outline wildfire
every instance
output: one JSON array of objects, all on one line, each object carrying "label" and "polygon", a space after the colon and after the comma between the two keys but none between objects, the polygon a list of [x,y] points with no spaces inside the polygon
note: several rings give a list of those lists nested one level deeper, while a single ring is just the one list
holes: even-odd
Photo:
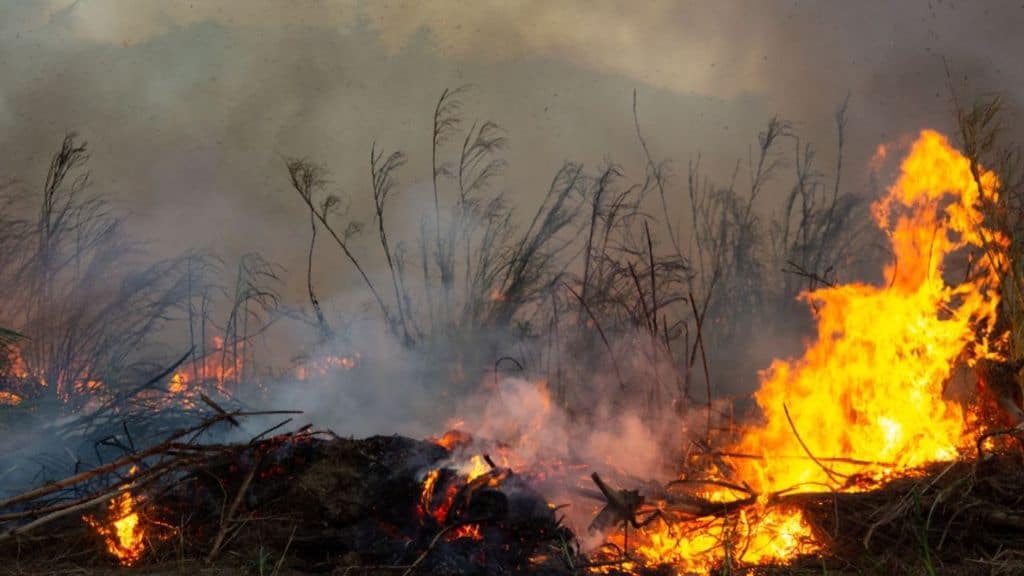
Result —
[{"label": "wildfire", "polygon": [[[890,241],[894,260],[885,269],[885,285],[851,284],[822,288],[801,296],[814,307],[819,334],[800,359],[776,360],[761,375],[761,386],[755,397],[764,417],[763,423],[746,431],[727,452],[748,457],[724,457],[733,470],[730,481],[763,496],[734,517],[655,524],[642,532],[632,552],[651,564],[671,563],[684,571],[708,572],[728,558],[745,563],[783,562],[821,548],[802,512],[769,506],[770,494],[781,491],[864,490],[877,482],[931,462],[954,459],[971,440],[971,416],[957,403],[944,398],[943,389],[957,363],[998,357],[995,324],[1000,276],[1006,269],[1006,238],[985,226],[981,203],[997,200],[998,180],[992,171],[981,171],[976,181],[969,161],[936,132],[923,130],[902,163],[899,179],[872,208],[873,216]],[[942,277],[948,256],[967,247],[981,251],[965,281],[951,285]],[[739,497],[722,487],[701,495],[711,501],[731,501]],[[736,541],[744,543],[739,550],[729,548]]]},{"label": "wildfire", "polygon": [[20,380],[25,380],[31,377],[23,357],[20,350],[17,346],[9,346],[6,350],[7,359],[6,366],[7,376]]},{"label": "wildfire", "polygon": [[[710,573],[727,554],[736,561],[750,565],[774,562],[785,562],[799,555],[813,553],[819,548],[811,535],[811,527],[797,510],[770,509],[760,510],[755,508],[741,511],[735,519],[717,518],[706,520],[665,525],[660,529],[647,531],[638,545],[631,544],[631,554],[655,564],[670,564],[681,574]],[[622,548],[626,543],[621,532],[610,537],[609,541]],[[730,551],[730,542],[739,549]]]},{"label": "wildfire", "polygon": [[[132,565],[140,559],[145,549],[145,531],[140,521],[140,517],[136,509],[138,502],[130,491],[125,491],[111,501],[108,508],[108,519],[105,523],[90,516],[83,516],[83,520],[104,538],[108,552],[116,558],[121,565],[126,566]],[[134,475],[137,469],[133,466],[128,475]]]},{"label": "wildfire", "polygon": [[[16,405],[33,396],[41,390],[49,387],[44,371],[36,367],[30,368],[19,346],[7,346],[0,353],[6,355],[3,371],[0,376],[11,389],[0,391],[0,404]],[[85,407],[94,406],[106,390],[103,382],[89,376],[92,370],[87,367],[76,377],[72,378],[62,372],[57,376],[56,398],[66,402],[74,397],[86,399]]]},{"label": "wildfire", "polygon": [[358,351],[350,355],[341,356],[335,355],[328,355],[304,362],[295,367],[295,374],[297,380],[304,381],[311,377],[324,377],[340,369],[348,371],[354,369],[359,363],[361,355]]},{"label": "wildfire", "polygon": [[[423,481],[417,512],[420,518],[431,518],[440,525],[448,523],[448,514],[454,503],[460,489],[469,485],[492,469],[490,465],[482,455],[474,455],[469,461],[458,467],[455,476],[443,474],[446,469],[440,468],[429,471]],[[479,524],[471,523],[455,527],[446,537],[447,540],[468,539],[479,540],[483,538]],[[444,477],[448,486],[436,505],[439,483]],[[497,481],[492,479],[482,480],[488,485],[496,485]]]},{"label": "wildfire", "polygon": [[467,524],[458,527],[453,532],[452,539],[469,539],[478,541],[483,539],[479,524]]},{"label": "wildfire", "polygon": [[[1005,269],[1006,238],[984,227],[980,203],[996,199],[997,180],[993,172],[981,172],[979,191],[968,161],[937,132],[921,132],[888,195],[873,206],[873,214],[890,239],[894,260],[885,270],[886,283],[883,287],[855,284],[824,288],[803,296],[815,304],[819,336],[800,359],[774,362],[764,374],[756,399],[765,416],[765,425],[747,432],[735,451],[762,456],[763,460],[736,461],[744,480],[761,493],[814,483],[835,486],[838,479],[866,472],[880,479],[893,472],[957,457],[958,449],[969,442],[970,428],[961,405],[943,398],[944,386],[961,357],[970,364],[980,358],[994,356],[991,339],[996,316],[1000,275]],[[948,285],[941,276],[946,256],[968,246],[986,250],[986,256],[977,260],[971,278],[957,285]],[[778,458],[805,455],[805,450],[817,456],[843,459],[827,463],[830,473],[809,459]],[[849,460],[880,463],[866,468]]]},{"label": "wildfire", "polygon": [[186,407],[195,406],[201,392],[207,387],[211,387],[223,394],[227,393],[229,385],[239,382],[243,368],[242,342],[238,344],[239,351],[225,350],[224,340],[220,337],[214,337],[212,349],[203,357],[193,362],[188,362],[182,366],[182,369],[174,373],[169,380],[168,391]]},{"label": "wildfire", "polygon": [[22,398],[18,395],[12,392],[0,390],[0,406],[16,406],[22,404]]},{"label": "wildfire", "polygon": [[491,469],[483,457],[479,455],[474,455],[471,459],[468,465],[468,469],[466,472],[466,481],[469,482],[483,475]]}]

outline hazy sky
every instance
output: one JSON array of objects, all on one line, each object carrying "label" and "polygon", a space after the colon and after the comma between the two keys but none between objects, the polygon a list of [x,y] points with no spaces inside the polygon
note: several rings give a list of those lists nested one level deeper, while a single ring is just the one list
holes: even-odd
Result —
[{"label": "hazy sky", "polygon": [[1002,91],[1014,111],[1024,96],[1024,8],[1020,2],[881,1],[783,2],[432,1],[395,2],[59,0],[25,2],[10,0],[0,7],[0,179],[16,178],[38,187],[50,154],[65,132],[75,130],[92,144],[94,184],[134,215],[136,226],[162,253],[200,247],[229,255],[256,249],[300,271],[308,230],[299,199],[288,190],[283,158],[303,155],[331,167],[334,187],[359,199],[369,197],[368,153],[373,140],[386,149],[403,148],[411,159],[401,176],[405,214],[415,215],[427,195],[431,112],[443,88],[473,84],[465,112],[472,118],[490,118],[508,129],[510,169],[498,185],[522,205],[537,197],[561,162],[572,159],[594,166],[609,158],[623,163],[629,175],[643,176],[630,113],[633,89],[640,93],[640,117],[655,155],[674,158],[679,173],[699,151],[720,181],[771,115],[780,114],[821,147],[820,170],[832,170],[832,111],[849,94],[849,164],[854,186],[876,144],[928,126],[949,129],[951,114],[943,57],[963,93]]}]

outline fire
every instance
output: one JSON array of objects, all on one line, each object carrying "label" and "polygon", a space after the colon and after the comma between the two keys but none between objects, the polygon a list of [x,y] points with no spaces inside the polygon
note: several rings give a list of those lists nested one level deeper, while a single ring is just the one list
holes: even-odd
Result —
[{"label": "fire", "polygon": [[[469,461],[457,467],[457,475],[444,475],[445,468],[438,468],[429,471],[423,480],[420,498],[417,508],[417,514],[421,519],[432,518],[437,524],[444,525],[448,523],[448,515],[460,490],[493,469],[482,455],[474,455]],[[482,540],[483,538],[479,524],[471,523],[455,527],[446,537],[448,541],[461,539]],[[439,487],[438,482],[445,477],[447,485],[439,503],[434,504]],[[498,479],[487,478],[486,485],[497,485]]]},{"label": "fire", "polygon": [[[735,519],[720,518],[664,525],[659,529],[646,532],[639,544],[631,544],[630,553],[656,564],[671,564],[680,574],[711,573],[727,554],[736,561],[751,565],[773,562],[785,562],[799,555],[814,553],[819,547],[811,535],[810,527],[798,510],[769,509],[765,510],[742,510]],[[622,548],[626,543],[621,532],[612,536],[609,541]],[[731,546],[739,549],[730,550]]]},{"label": "fire", "polygon": [[[755,397],[765,417],[764,425],[749,431],[734,450],[764,458],[735,462],[746,482],[761,493],[801,486],[837,486],[839,480],[855,473],[869,473],[879,479],[892,472],[957,457],[958,450],[970,441],[970,426],[961,405],[943,398],[944,386],[960,358],[971,364],[979,358],[994,356],[992,337],[996,315],[1000,274],[1006,269],[1004,236],[984,227],[980,203],[996,199],[998,181],[992,172],[981,172],[979,190],[967,160],[936,132],[924,131],[913,145],[889,194],[873,206],[875,220],[889,236],[895,260],[886,267],[884,287],[854,284],[819,289],[803,297],[815,305],[819,336],[800,359],[774,362],[762,375],[762,385]],[[969,279],[957,285],[948,285],[942,275],[947,256],[967,246],[986,250]],[[843,459],[818,465],[810,459],[778,458],[804,455],[808,451],[818,457]],[[849,460],[881,463],[866,468]]]},{"label": "fire", "polygon": [[186,407],[195,406],[200,393],[207,388],[212,388],[222,394],[227,394],[229,386],[240,381],[243,369],[243,360],[242,343],[238,343],[239,351],[226,350],[223,338],[214,336],[212,349],[203,357],[193,362],[188,362],[169,379],[168,392],[175,397]]},{"label": "fire", "polygon": [[476,478],[481,476],[491,469],[482,456],[478,455],[474,455],[471,459],[466,474],[466,481],[470,482]]},{"label": "fire", "polygon": [[[760,495],[756,503],[727,518],[696,519],[678,523],[656,522],[641,532],[631,552],[650,564],[672,564],[684,571],[708,572],[728,559],[744,563],[785,562],[821,548],[802,512],[771,506],[771,493],[864,489],[897,473],[905,474],[927,463],[954,459],[971,442],[972,416],[959,404],[943,397],[944,387],[958,363],[997,357],[1002,336],[995,328],[1000,276],[1007,270],[1005,236],[985,227],[981,204],[997,200],[998,180],[993,172],[981,171],[976,180],[969,161],[936,132],[923,130],[902,163],[898,179],[872,207],[873,216],[890,241],[893,259],[885,269],[885,285],[850,284],[821,288],[801,296],[814,307],[819,333],[800,359],[776,360],[761,375],[761,386],[754,396],[764,416],[764,423],[747,430],[727,452],[748,457],[724,457],[733,470],[727,479]],[[949,284],[943,276],[950,256],[966,249],[981,253],[962,282]],[[739,498],[727,488],[713,488],[702,496],[710,501],[727,502]]]},{"label": "fire", "polygon": [[[420,502],[416,511],[420,517],[425,517],[431,515],[431,510],[435,487],[441,471],[438,469],[430,471],[424,479],[421,494]],[[444,516],[437,520],[443,523]]]},{"label": "fire", "polygon": [[[22,351],[18,346],[7,346],[0,354],[5,354],[4,371],[0,374],[0,378],[7,380],[6,384],[10,389],[0,392],[0,404],[19,404],[26,399],[33,397],[41,390],[49,387],[45,371],[36,366],[32,367],[26,361]],[[65,373],[58,374],[56,392],[57,398],[66,403],[74,398],[85,398],[84,407],[94,406],[107,391],[103,382],[91,376],[91,368],[85,367],[78,375],[72,378]]]},{"label": "fire", "polygon": [[466,524],[456,528],[453,532],[452,540],[461,539],[482,540],[483,536],[480,530],[480,524]]},{"label": "fire", "polygon": [[6,366],[7,375],[18,380],[28,380],[31,376],[18,346],[9,346],[6,350],[7,359]]},{"label": "fire", "polygon": [[441,437],[434,440],[438,445],[450,450],[470,444],[472,441],[472,436],[466,432],[456,428],[446,431]]},{"label": "fire", "polygon": [[0,390],[0,406],[16,406],[21,404],[23,400],[20,396],[12,392]]},{"label": "fire", "polygon": [[[130,491],[125,491],[111,501],[108,509],[109,517],[106,524],[89,516],[84,516],[83,520],[94,529],[104,538],[108,552],[116,558],[121,565],[130,566],[136,563],[141,557],[145,549],[145,531],[140,521],[140,517],[137,511],[137,501]],[[133,466],[128,475],[132,475],[138,470]]]},{"label": "fire", "polygon": [[340,369],[348,371],[353,370],[358,364],[361,358],[361,354],[358,351],[350,355],[341,356],[335,355],[328,355],[304,362],[295,367],[295,375],[297,380],[304,381],[311,377],[325,377],[331,373]]}]

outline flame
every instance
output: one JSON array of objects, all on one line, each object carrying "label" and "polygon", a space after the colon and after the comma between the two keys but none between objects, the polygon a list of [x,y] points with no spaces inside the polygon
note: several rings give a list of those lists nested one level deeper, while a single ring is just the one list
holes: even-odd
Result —
[{"label": "flame", "polygon": [[[970,443],[974,418],[959,404],[944,398],[943,389],[957,363],[999,357],[997,350],[1003,342],[995,327],[1000,277],[1007,269],[1005,236],[985,227],[982,204],[997,201],[998,179],[991,171],[972,172],[970,161],[953,148],[942,134],[923,130],[902,163],[898,179],[872,207],[873,217],[889,239],[894,260],[885,268],[885,285],[848,284],[818,289],[800,296],[814,307],[819,333],[800,359],[776,360],[761,375],[761,386],[754,396],[764,416],[763,423],[746,431],[728,452],[748,457],[724,457],[733,468],[730,481],[748,486],[762,497],[732,517],[655,524],[641,533],[633,551],[649,564],[671,563],[684,571],[709,572],[728,558],[744,563],[784,562],[822,548],[801,511],[770,506],[770,494],[782,491],[863,490],[895,474],[906,474],[927,463],[955,459]],[[942,277],[949,256],[966,249],[982,252],[963,282],[951,285]],[[731,502],[740,496],[722,487],[701,495],[709,501]],[[744,543],[738,551],[729,542]]]},{"label": "flame", "polygon": [[448,485],[440,504],[433,506],[438,481],[441,475],[442,469],[430,470],[424,480],[420,500],[417,509],[417,513],[420,518],[430,517],[439,524],[444,524],[449,510],[453,503],[458,490],[458,484],[453,482]]},{"label": "flame", "polygon": [[435,443],[450,451],[456,448],[470,444],[473,439],[470,434],[459,429],[453,428],[444,433],[440,438],[433,439]]},{"label": "flame", "polygon": [[458,527],[453,531],[451,540],[464,539],[469,539],[478,541],[483,540],[483,536],[480,530],[480,524],[467,524]]},{"label": "flame", "polygon": [[[5,398],[13,402],[12,398],[17,397],[17,403],[34,396],[40,389],[49,388],[45,372],[37,366],[30,367],[19,346],[7,346],[0,354],[7,355],[4,370],[0,375],[9,389],[0,393]],[[93,370],[86,365],[74,379],[70,379],[67,373],[60,373],[57,379],[56,396],[60,401],[69,402],[73,397],[86,400],[83,407],[95,406],[106,392],[106,388],[103,382],[90,376]],[[0,404],[6,403],[0,399]]]},{"label": "flame", "polygon": [[[448,522],[448,513],[454,503],[460,489],[492,470],[484,457],[480,455],[474,455],[470,460],[457,467],[458,473],[453,477],[449,476],[446,481],[447,485],[439,504],[434,505],[435,497],[444,468],[438,468],[429,471],[423,480],[420,498],[417,508],[417,514],[422,520],[429,517],[442,526]],[[445,537],[448,541],[465,538],[476,540],[482,540],[479,524],[467,524],[455,528]],[[499,485],[501,478],[487,478],[486,485],[494,486]]]},{"label": "flame", "polygon": [[[991,339],[997,311],[999,278],[1006,269],[1005,250],[1008,244],[1002,235],[984,227],[981,202],[996,200],[997,179],[990,170],[979,173],[980,191],[967,160],[941,134],[925,130],[913,145],[889,194],[872,206],[874,217],[889,237],[895,259],[885,268],[885,286],[852,284],[820,289],[803,296],[815,305],[819,336],[800,359],[774,362],[762,375],[762,385],[755,397],[765,417],[764,425],[749,431],[734,450],[760,456],[764,459],[735,462],[743,477],[756,491],[769,492],[801,485],[836,485],[839,478],[866,472],[877,478],[931,462],[953,459],[970,440],[970,422],[960,405],[943,398],[943,388],[960,358],[971,364],[979,358],[996,356]],[[948,285],[941,276],[947,255],[967,247],[987,249],[969,279],[957,285]],[[829,460],[830,473],[809,459],[778,458],[804,455],[806,451]],[[849,460],[880,463],[866,468]]]},{"label": "flame", "polygon": [[195,407],[200,393],[211,388],[224,395],[228,394],[230,386],[238,383],[243,371],[243,342],[237,343],[237,349],[226,349],[224,339],[218,336],[213,338],[212,348],[202,358],[185,363],[182,368],[171,376],[168,383],[168,392],[185,407]]},{"label": "flame", "polygon": [[348,371],[355,369],[361,359],[361,355],[358,351],[352,354],[344,356],[332,355],[326,355],[300,364],[295,367],[295,376],[297,380],[304,381],[312,377],[325,377],[339,369]]},{"label": "flame", "polygon": [[18,394],[8,391],[0,390],[0,406],[16,406],[21,404],[23,400]]},{"label": "flame", "polygon": [[[130,566],[136,563],[141,557],[145,549],[145,531],[140,521],[140,517],[136,509],[138,502],[130,491],[126,491],[110,501],[108,511],[109,517],[107,523],[99,521],[90,516],[83,516],[83,520],[104,538],[108,552],[116,558],[121,565]],[[137,468],[133,466],[128,475],[136,474]]]},{"label": "flame", "polygon": [[483,457],[479,455],[475,455],[471,458],[466,475],[466,481],[470,482],[476,478],[480,477],[491,469]]},{"label": "flame", "polygon": [[8,346],[6,349],[7,360],[6,365],[6,376],[20,380],[27,380],[31,377],[26,364],[19,347],[15,346]]},{"label": "flame", "polygon": [[[788,561],[799,555],[812,554],[820,548],[812,536],[812,529],[798,510],[752,508],[740,511],[736,518],[716,518],[662,525],[658,530],[645,532],[639,544],[631,544],[630,553],[653,564],[670,564],[679,574],[711,573],[721,562],[727,552],[737,561],[749,565]],[[627,543],[619,531],[607,540],[622,548]],[[627,571],[637,566],[626,566]],[[738,549],[729,551],[730,545]]]}]

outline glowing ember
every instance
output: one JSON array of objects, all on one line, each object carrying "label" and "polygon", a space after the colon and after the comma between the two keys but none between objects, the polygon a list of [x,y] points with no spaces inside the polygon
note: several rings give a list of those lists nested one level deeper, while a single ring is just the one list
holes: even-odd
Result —
[{"label": "glowing ember", "polygon": [[[136,509],[137,501],[130,491],[126,491],[110,501],[108,512],[109,516],[106,523],[84,515],[83,520],[93,528],[98,534],[104,538],[108,552],[116,558],[122,566],[131,566],[140,559],[145,549],[144,537],[146,532],[140,522],[140,518]],[[130,471],[130,475],[137,471],[134,466]]]}]

